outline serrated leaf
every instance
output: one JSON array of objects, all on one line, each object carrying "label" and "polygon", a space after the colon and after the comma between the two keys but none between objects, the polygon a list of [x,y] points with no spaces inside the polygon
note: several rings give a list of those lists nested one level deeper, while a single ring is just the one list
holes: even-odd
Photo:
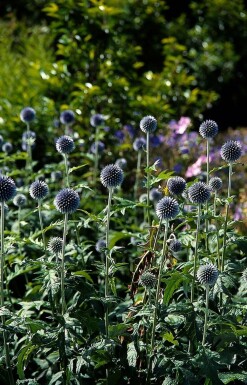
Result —
[{"label": "serrated leaf", "polygon": [[74,172],[75,171],[88,165],[87,163],[82,165],[81,165],[70,168],[68,171],[69,174]]},{"label": "serrated leaf", "polygon": [[219,373],[219,377],[221,381],[225,384],[227,384],[233,381],[237,380],[244,381],[246,384],[247,382],[247,372],[238,373],[226,372],[222,372],[224,373]]},{"label": "serrated leaf", "polygon": [[25,365],[27,361],[29,356],[37,347],[30,342],[20,350],[20,353],[18,354],[17,361],[17,369],[18,375],[20,379],[24,379],[25,377],[24,373]]},{"label": "serrated leaf", "polygon": [[164,280],[166,284],[166,287],[164,292],[163,303],[167,306],[174,292],[180,285],[183,280],[183,276],[181,273],[177,272],[175,272],[168,278]]},{"label": "serrated leaf", "polygon": [[171,332],[167,332],[162,335],[163,339],[171,343],[176,346],[180,345],[179,344],[177,340],[175,340],[173,334]]}]

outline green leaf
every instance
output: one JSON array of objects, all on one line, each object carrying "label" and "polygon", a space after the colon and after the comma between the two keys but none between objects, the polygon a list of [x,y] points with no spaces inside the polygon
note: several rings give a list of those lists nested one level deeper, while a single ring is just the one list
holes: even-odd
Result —
[{"label": "green leaf", "polygon": [[85,271],[75,271],[77,272],[72,272],[71,275],[74,276],[82,276],[92,283],[93,283],[93,281],[90,275]]},{"label": "green leaf", "polygon": [[166,287],[164,293],[163,303],[167,306],[174,292],[180,285],[183,280],[183,277],[182,273],[176,272],[174,272],[170,277],[164,280],[166,284]]},{"label": "green leaf", "polygon": [[18,376],[21,378],[19,379],[23,379],[25,378],[24,371],[25,366],[29,356],[37,347],[38,346],[34,345],[30,342],[20,350],[20,353],[18,354],[17,361],[17,368]]},{"label": "green leaf", "polygon": [[82,165],[81,165],[70,168],[68,172],[69,174],[74,172],[75,171],[88,165],[87,163]]},{"label": "green leaf", "polygon": [[128,344],[127,353],[127,357],[129,365],[130,366],[135,368],[136,367],[137,357],[137,352],[135,348],[134,342],[130,342],[132,343]]},{"label": "green leaf", "polygon": [[227,384],[233,381],[237,380],[244,381],[246,384],[247,380],[247,372],[238,373],[226,372],[222,372],[224,373],[219,373],[219,377],[221,381],[225,384]]},{"label": "green leaf", "polygon": [[166,333],[162,335],[163,339],[171,343],[176,346],[180,345],[179,344],[177,340],[175,340],[173,334],[170,332],[166,332]]}]

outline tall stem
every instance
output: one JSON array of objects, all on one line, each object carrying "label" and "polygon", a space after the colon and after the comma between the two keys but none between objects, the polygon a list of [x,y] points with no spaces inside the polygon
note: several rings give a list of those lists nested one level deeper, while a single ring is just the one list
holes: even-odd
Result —
[{"label": "tall stem", "polygon": [[30,127],[29,123],[26,124],[27,128],[27,149],[28,157],[26,165],[26,169],[31,171],[29,172],[32,172],[32,151],[30,143]]},{"label": "tall stem", "polygon": [[64,222],[63,238],[62,253],[61,257],[62,261],[61,270],[61,293],[62,311],[62,315],[64,315],[66,311],[65,289],[64,283],[65,271],[64,273],[65,267],[65,255],[66,237],[67,233],[68,217],[68,213],[65,213]]},{"label": "tall stem", "polygon": [[66,185],[67,188],[69,188],[69,181],[68,166],[68,155],[66,154],[64,154],[65,168]]},{"label": "tall stem", "polygon": [[[207,186],[209,182],[209,140],[206,141],[207,145],[207,165],[206,180]],[[206,238],[206,250],[207,252],[209,248],[208,241],[208,218],[206,218],[205,221]],[[208,200],[206,203],[206,216],[208,213]]]},{"label": "tall stem", "polygon": [[193,277],[191,291],[191,302],[195,301],[194,300],[194,292],[196,276],[196,270],[198,255],[199,233],[200,235],[200,226],[201,208],[201,204],[199,204],[198,207],[197,225],[196,234],[196,240],[195,249],[194,262],[193,273]]},{"label": "tall stem", "polygon": [[[226,239],[227,227],[229,208],[229,203],[227,200],[226,205],[226,211],[224,224],[223,243],[222,251],[221,266],[221,272],[223,272],[224,268],[224,263],[226,247]],[[229,163],[229,168],[228,187],[228,191],[227,198],[229,199],[231,195],[231,185],[232,167],[232,163]]]},{"label": "tall stem", "polygon": [[[217,255],[218,265],[218,269],[221,270],[220,264],[221,266],[220,253],[220,249],[219,238],[219,234],[217,225],[218,225],[216,220],[215,227],[216,225],[216,232],[217,248]],[[215,191],[214,198],[214,217],[216,217],[217,213],[216,201],[217,199],[217,191]]]},{"label": "tall stem", "polygon": [[[149,226],[151,226],[150,214],[149,207],[149,202],[150,184],[150,177],[149,170],[148,170],[147,171],[147,217]],[[150,136],[148,131],[147,133],[146,150],[147,168],[147,170],[149,167],[149,160],[150,142]]]},{"label": "tall stem", "polygon": [[18,209],[18,235],[20,235],[20,229],[21,215],[21,206],[19,206]]},{"label": "tall stem", "polygon": [[136,175],[134,189],[134,201],[138,200],[137,199],[138,186],[139,182],[139,177],[141,169],[141,156],[142,154],[140,149],[138,152],[137,158],[137,162]]},{"label": "tall stem", "polygon": [[109,188],[109,192],[107,210],[107,214],[106,235],[106,251],[105,272],[105,298],[106,302],[105,307],[106,307],[105,312],[105,330],[106,336],[108,339],[109,335],[109,312],[107,300],[109,295],[109,234],[110,216],[111,202],[112,198],[113,188]]},{"label": "tall stem", "polygon": [[163,269],[164,262],[167,248],[167,236],[168,234],[169,222],[167,218],[165,225],[165,229],[161,259],[159,270],[158,279],[157,283],[155,300],[154,307],[153,322],[151,336],[150,351],[148,359],[148,363],[147,384],[149,383],[150,376],[151,372],[152,360],[152,354],[154,349],[155,339],[155,332],[157,321],[157,312],[159,300],[160,292],[160,288]]},{"label": "tall stem", "polygon": [[43,231],[43,223],[41,209],[42,204],[41,200],[38,200],[38,208],[39,216],[40,226],[42,233],[43,245],[45,253],[46,255],[46,244],[45,235]]},{"label": "tall stem", "polygon": [[[2,308],[4,305],[4,267],[5,263],[4,244],[4,202],[1,202],[1,239],[0,260],[0,269],[1,271],[0,276],[1,280],[0,289],[0,304]],[[4,345],[5,355],[6,367],[8,372],[9,382],[10,385],[14,385],[14,381],[12,372],[11,367],[10,356],[9,351],[9,347],[7,339],[7,335],[5,330],[3,330],[3,335]],[[1,317],[3,328],[5,325],[5,317],[3,314]]]},{"label": "tall stem", "polygon": [[209,298],[209,285],[206,285],[206,303],[205,316],[204,329],[203,334],[202,345],[205,345],[206,339],[207,328],[208,318],[208,314]]}]

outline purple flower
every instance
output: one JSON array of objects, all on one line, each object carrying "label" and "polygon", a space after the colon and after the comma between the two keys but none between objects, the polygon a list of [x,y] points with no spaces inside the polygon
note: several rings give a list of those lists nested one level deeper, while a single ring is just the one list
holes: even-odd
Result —
[{"label": "purple flower", "polygon": [[133,126],[129,124],[123,126],[123,130],[127,132],[130,136],[132,138],[133,138],[135,134],[135,130]]},{"label": "purple flower", "polygon": [[121,130],[117,130],[114,135],[116,135],[114,136],[118,139],[119,143],[123,143],[124,141],[125,136],[123,131]]}]

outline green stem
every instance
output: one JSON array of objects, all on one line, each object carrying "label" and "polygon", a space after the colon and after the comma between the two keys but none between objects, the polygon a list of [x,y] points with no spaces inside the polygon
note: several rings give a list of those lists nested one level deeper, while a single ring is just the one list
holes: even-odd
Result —
[{"label": "green stem", "polygon": [[[209,182],[209,140],[207,140],[207,165],[206,180],[207,186]],[[208,222],[208,218],[206,218],[205,221],[206,238],[206,250],[207,252],[209,248],[208,241],[208,227],[209,223]],[[206,203],[206,216],[208,213],[208,200]]]},{"label": "green stem", "polygon": [[[150,217],[149,204],[150,183],[150,177],[149,170],[147,170],[147,217],[149,226],[151,226],[151,221]],[[149,161],[150,144],[150,137],[149,132],[147,132],[146,149],[147,168],[147,169],[149,168],[149,164],[150,160]]]},{"label": "green stem", "polygon": [[106,302],[105,307],[106,307],[105,312],[105,330],[106,336],[108,339],[109,335],[109,312],[107,300],[109,295],[109,235],[110,215],[111,203],[113,191],[113,188],[109,188],[109,192],[107,210],[107,214],[106,235],[106,252],[105,273],[105,298]]},{"label": "green stem", "polygon": [[28,171],[29,169],[32,174],[32,151],[30,143],[30,136],[29,138],[30,132],[30,127],[28,122],[27,124],[27,148],[28,158],[26,164],[26,168]]},{"label": "green stem", "polygon": [[[4,202],[1,202],[1,239],[0,260],[0,269],[1,271],[0,276],[1,280],[0,289],[0,304],[2,308],[4,305],[4,268],[5,262],[4,241]],[[6,367],[8,372],[9,382],[10,385],[14,385],[14,381],[12,372],[11,367],[10,355],[9,351],[9,347],[7,339],[7,335],[5,330],[3,330],[3,335],[4,345],[5,355]],[[5,327],[5,316],[3,315],[1,316],[2,322],[2,326]]]},{"label": "green stem", "polygon": [[62,311],[62,315],[64,315],[66,311],[65,289],[64,281],[65,273],[65,252],[66,240],[68,221],[68,213],[65,213],[64,222],[63,238],[62,253],[61,257],[62,261],[61,270],[61,293]]},{"label": "green stem", "polygon": [[161,259],[159,270],[157,285],[156,290],[155,300],[154,307],[153,322],[151,335],[150,352],[148,359],[148,365],[147,380],[146,384],[148,384],[150,379],[151,370],[153,353],[155,341],[155,332],[157,321],[157,313],[159,300],[160,292],[161,281],[163,269],[164,262],[167,248],[167,238],[169,225],[169,221],[167,218],[165,225],[165,229]]},{"label": "green stem", "polygon": [[43,231],[43,223],[41,209],[42,204],[41,200],[38,200],[38,208],[39,216],[40,226],[42,233],[43,245],[45,253],[46,255],[46,244],[45,235]]},{"label": "green stem", "polygon": [[21,215],[21,206],[19,206],[18,209],[18,235],[20,235],[20,229]]},{"label": "green stem", "polygon": [[134,189],[134,201],[138,200],[137,199],[138,186],[139,182],[139,177],[141,170],[141,156],[142,154],[140,149],[138,152],[137,158],[137,162],[136,175]]},{"label": "green stem", "polygon": [[[226,205],[226,211],[224,224],[223,241],[222,253],[221,264],[221,272],[225,271],[224,270],[224,263],[226,247],[226,239],[227,227],[229,208],[229,203],[227,200]],[[227,198],[229,199],[231,195],[231,185],[232,167],[232,163],[229,163],[229,170],[228,187],[228,191]]]},{"label": "green stem", "polygon": [[[218,226],[217,221],[215,222],[216,230],[217,247],[217,255],[218,265],[218,269],[221,270],[221,268],[220,251],[219,234],[217,224]],[[217,213],[216,201],[217,199],[217,193],[215,190],[214,199],[214,217],[216,217]]]},{"label": "green stem", "polygon": [[197,225],[196,234],[196,240],[195,249],[194,262],[193,273],[193,277],[191,291],[191,302],[195,301],[194,300],[194,292],[196,276],[196,270],[198,255],[199,233],[200,235],[200,224],[201,208],[201,204],[199,204],[198,207]]},{"label": "green stem", "polygon": [[66,154],[64,154],[65,168],[66,185],[67,188],[69,188],[69,181],[68,166],[68,155]]},{"label": "green stem", "polygon": [[206,303],[205,316],[204,329],[203,334],[202,345],[205,345],[206,339],[207,330],[208,316],[209,299],[209,285],[206,285]]}]

